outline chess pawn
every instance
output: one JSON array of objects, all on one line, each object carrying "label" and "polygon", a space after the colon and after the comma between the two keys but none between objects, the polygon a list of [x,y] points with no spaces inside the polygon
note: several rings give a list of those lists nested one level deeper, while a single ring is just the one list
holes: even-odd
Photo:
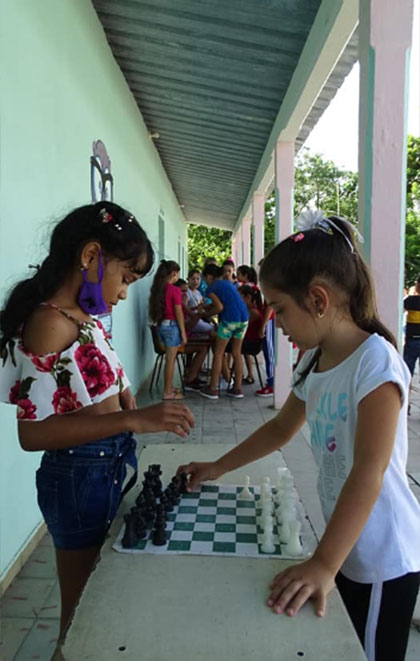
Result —
[{"label": "chess pawn", "polygon": [[188,482],[188,476],[185,472],[181,472],[180,475],[180,490],[181,494],[183,494],[187,492]]},{"label": "chess pawn", "polygon": [[168,513],[173,512],[174,508],[174,507],[169,497],[164,493],[163,493],[160,498],[160,503],[164,506],[166,513]]},{"label": "chess pawn", "polygon": [[137,542],[136,527],[135,518],[130,514],[126,514],[124,517],[125,525],[125,529],[123,537],[121,541],[123,548],[134,548]]},{"label": "chess pawn", "polygon": [[273,538],[273,534],[271,530],[265,530],[263,536],[263,540],[261,545],[261,549],[263,553],[271,554],[275,552],[275,546]]},{"label": "chess pawn", "polygon": [[249,490],[250,482],[250,477],[246,475],[244,488],[239,492],[238,497],[241,500],[253,500],[253,495],[251,491]]},{"label": "chess pawn", "polygon": [[295,556],[299,556],[303,555],[303,549],[300,540],[301,523],[297,520],[293,520],[295,521],[290,521],[288,525],[289,529],[289,538],[286,546],[284,551],[286,555]]},{"label": "chess pawn", "polygon": [[152,541],[153,545],[158,546],[162,546],[166,544],[167,543],[165,527],[158,527],[160,528],[156,528],[153,532]]},{"label": "chess pawn", "polygon": [[272,495],[271,492],[270,488],[267,484],[263,484],[261,487],[260,494],[260,499],[263,500],[271,500]]},{"label": "chess pawn", "polygon": [[285,467],[278,467],[277,470],[277,482],[282,482],[283,476],[289,472],[289,470]]}]

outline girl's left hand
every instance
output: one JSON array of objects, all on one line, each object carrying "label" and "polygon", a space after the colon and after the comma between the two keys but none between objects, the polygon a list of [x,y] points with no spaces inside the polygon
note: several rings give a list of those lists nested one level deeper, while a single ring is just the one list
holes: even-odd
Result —
[{"label": "girl's left hand", "polygon": [[125,390],[120,393],[120,405],[123,410],[133,410],[137,408],[136,404],[136,400],[130,389],[126,388]]},{"label": "girl's left hand", "polygon": [[335,575],[328,567],[314,556],[307,561],[295,566],[291,567],[276,575],[270,586],[271,592],[267,602],[274,612],[280,614],[284,612],[290,616],[294,616],[306,602],[310,598],[315,600],[315,606],[316,614],[321,617],[325,615],[326,609],[327,597],[335,585],[334,579]]}]

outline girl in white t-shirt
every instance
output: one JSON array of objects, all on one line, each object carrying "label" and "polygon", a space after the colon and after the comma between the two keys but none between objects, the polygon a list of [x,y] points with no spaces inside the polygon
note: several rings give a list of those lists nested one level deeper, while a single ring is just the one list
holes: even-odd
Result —
[{"label": "girl in white t-shirt", "polygon": [[324,218],[320,212],[305,212],[297,220],[298,231],[275,247],[262,263],[260,278],[265,299],[275,312],[277,327],[305,353],[293,376],[292,391],[276,417],[261,427],[233,450],[214,462],[189,464],[181,468],[189,473],[191,490],[203,480],[213,479],[279,449],[289,441],[307,420],[311,431],[311,445],[319,469],[318,490],[327,526],[314,555],[308,560],[279,573],[273,579],[267,604],[277,613],[295,615],[308,599],[315,599],[317,615],[325,616],[327,597],[336,583],[370,661],[404,661],[410,623],[419,587],[420,567],[420,508],[408,485],[405,469],[407,456],[407,409],[410,374],[395,347],[395,339],[377,318],[374,293],[369,273],[354,244],[352,225],[337,217]]}]

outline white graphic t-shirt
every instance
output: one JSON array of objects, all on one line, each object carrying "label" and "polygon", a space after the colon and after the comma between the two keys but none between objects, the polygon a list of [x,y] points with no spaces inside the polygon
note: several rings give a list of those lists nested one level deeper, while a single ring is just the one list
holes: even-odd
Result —
[{"label": "white graphic t-shirt", "polygon": [[[305,401],[307,421],[311,432],[311,444],[315,460],[319,468],[318,490],[325,519],[329,521],[342,488],[353,466],[354,443],[357,421],[358,405],[364,397],[386,382],[393,382],[399,387],[402,401],[394,446],[390,462],[385,473],[381,491],[364,528],[358,540],[340,570],[349,579],[363,583],[370,583],[389,580],[420,569],[420,507],[409,487],[406,475],[407,447],[407,410],[410,375],[405,363],[393,346],[382,337],[374,333],[340,364],[324,372],[310,372],[303,383],[297,386],[292,384],[295,395]],[[294,384],[310,361],[316,349],[305,353],[293,377]]]}]

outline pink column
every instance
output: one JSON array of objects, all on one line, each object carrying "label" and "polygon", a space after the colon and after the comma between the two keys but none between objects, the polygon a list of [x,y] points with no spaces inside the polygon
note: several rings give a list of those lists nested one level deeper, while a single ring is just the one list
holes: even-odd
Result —
[{"label": "pink column", "polygon": [[408,91],[408,73],[412,26],[413,0],[360,0],[359,41],[360,61],[359,156],[359,214],[360,228],[365,238],[364,251],[371,268],[376,287],[380,317],[400,341],[401,335],[403,274],[404,264],[405,203],[406,151],[406,122]]},{"label": "pink column", "polygon": [[236,237],[235,233],[232,233],[231,246],[231,252],[232,258],[236,265]]},{"label": "pink column", "polygon": [[258,264],[264,256],[264,236],[265,202],[265,197],[264,193],[254,193],[253,197],[252,206],[253,234],[253,266],[258,271]]},{"label": "pink column", "polygon": [[[294,176],[294,158],[295,146],[294,142],[284,142],[278,141],[275,150],[275,175],[276,197],[276,243],[281,241],[292,233],[293,223],[293,198]],[[292,354],[291,345],[281,333],[276,329],[275,343],[276,355],[276,361],[274,379],[274,408],[280,409],[290,392],[290,385],[292,361]]]},{"label": "pink column", "polygon": [[250,265],[251,261],[251,218],[245,218],[242,222],[242,231],[243,253],[242,257],[243,259],[243,264]]},{"label": "pink column", "polygon": [[233,235],[232,248],[232,256],[235,264],[235,268],[239,263],[240,259],[241,243],[242,239],[241,238],[241,227],[239,227]]}]

